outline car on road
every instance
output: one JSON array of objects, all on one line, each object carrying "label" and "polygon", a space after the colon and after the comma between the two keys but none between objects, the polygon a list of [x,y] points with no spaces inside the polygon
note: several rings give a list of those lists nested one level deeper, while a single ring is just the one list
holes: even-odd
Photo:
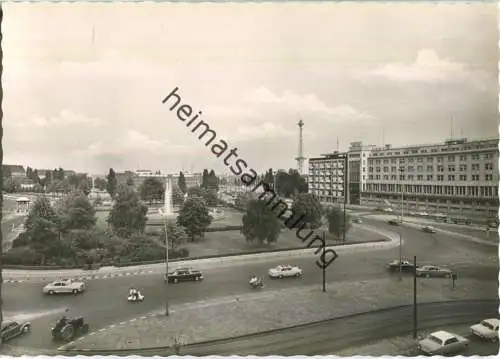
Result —
[{"label": "car on road", "polygon": [[470,329],[472,334],[478,337],[496,342],[499,338],[499,326],[500,320],[496,318],[492,318],[488,319],[484,319],[479,323],[471,326]]},{"label": "car on road", "polygon": [[431,226],[424,226],[423,228],[422,226],[422,231],[428,233],[436,233],[436,230]]},{"label": "car on road", "polygon": [[361,218],[357,217],[356,217],[352,219],[352,223],[362,223],[362,222]]},{"label": "car on road", "polygon": [[390,225],[395,225],[395,226],[399,225],[400,222],[399,221],[395,219],[390,219],[392,220],[388,220],[387,223]]},{"label": "car on road", "polygon": [[391,208],[384,208],[383,211],[384,212],[388,213],[392,213],[393,211],[393,209]]},{"label": "car on road", "polygon": [[48,295],[61,294],[79,294],[84,292],[86,288],[85,282],[81,281],[69,279],[64,279],[50,283],[43,287],[43,293]]},{"label": "car on road", "polygon": [[395,260],[391,262],[387,265],[388,269],[393,272],[400,272],[398,271],[405,272],[413,272],[415,267],[415,265],[408,260]]},{"label": "car on road", "polygon": [[303,269],[297,266],[285,265],[279,265],[274,268],[269,269],[268,273],[269,277],[273,278],[294,277],[299,277],[303,275]]},{"label": "car on road", "polygon": [[4,320],[1,325],[1,332],[0,337],[1,335],[2,342],[5,342],[28,332],[31,330],[31,324],[28,322],[19,322],[11,320]]},{"label": "car on road", "polygon": [[[204,277],[203,273],[199,270],[198,270],[191,268],[179,268],[174,271],[168,273],[168,282],[171,283],[175,283],[189,281],[199,281],[203,279]],[[166,278],[164,278],[165,283],[166,282]]]},{"label": "car on road", "polygon": [[434,265],[426,265],[416,269],[416,275],[419,277],[426,277],[428,278],[433,277],[442,277],[451,278],[453,274],[453,271],[447,267]]},{"label": "car on road", "polygon": [[459,335],[445,331],[437,331],[432,333],[424,339],[418,342],[418,350],[428,355],[433,355],[454,354],[459,353],[466,350],[469,343],[468,339]]}]

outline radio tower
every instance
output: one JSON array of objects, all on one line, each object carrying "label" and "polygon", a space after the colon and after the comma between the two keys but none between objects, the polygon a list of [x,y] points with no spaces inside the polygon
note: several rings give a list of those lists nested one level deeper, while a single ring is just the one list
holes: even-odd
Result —
[{"label": "radio tower", "polygon": [[297,161],[297,169],[300,175],[303,175],[303,169],[305,157],[303,157],[303,136],[302,129],[304,125],[303,121],[301,119],[298,123],[299,129],[299,142],[298,155],[299,156],[294,159]]}]

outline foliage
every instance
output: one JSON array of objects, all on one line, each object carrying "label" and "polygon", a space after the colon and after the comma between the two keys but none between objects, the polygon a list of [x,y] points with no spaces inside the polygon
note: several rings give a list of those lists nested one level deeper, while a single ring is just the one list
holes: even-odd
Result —
[{"label": "foliage", "polygon": [[125,238],[129,237],[134,233],[138,232],[143,233],[147,219],[147,207],[141,202],[137,193],[127,186],[120,186],[116,194],[114,206],[110,212],[107,220],[117,235]]},{"label": "foliage", "polygon": [[[186,242],[188,237],[183,227],[174,221],[168,219],[167,224],[167,232],[168,236],[169,248],[173,249],[177,248],[181,244]],[[164,228],[159,237],[159,241],[165,246],[165,233]]]},{"label": "foliage", "polygon": [[142,233],[133,233],[129,239],[127,246],[127,255],[128,259],[132,262],[147,261],[162,259],[165,257],[165,252],[161,244],[157,242],[156,238]]},{"label": "foliage", "polygon": [[332,207],[327,211],[326,216],[328,223],[328,230],[331,234],[340,238],[342,235],[345,228],[345,233],[347,233],[351,227],[352,224],[348,213],[345,213],[345,219],[344,216],[344,211],[337,207]]},{"label": "foliage", "polygon": [[250,201],[257,200],[259,196],[255,193],[251,192],[244,192],[238,194],[235,200],[235,206],[238,208],[242,209],[246,209]]},{"label": "foliage", "polygon": [[165,189],[164,185],[161,181],[153,177],[149,177],[144,180],[139,189],[140,195],[143,200],[147,201],[151,204],[154,201],[162,201],[164,196]]},{"label": "foliage", "polygon": [[219,187],[219,179],[215,174],[214,170],[211,170],[210,172],[206,169],[205,168],[202,175],[202,179],[201,188],[207,189],[211,189],[217,191],[218,191]]},{"label": "foliage", "polygon": [[189,188],[188,187],[187,193],[189,197],[203,197],[203,188],[198,186],[194,186]]},{"label": "foliage", "polygon": [[214,207],[218,205],[218,200],[217,191],[213,189],[209,188],[204,188],[196,186],[188,188],[188,196],[193,197],[200,197],[204,200],[206,205],[210,207]]},{"label": "foliage", "polygon": [[4,178],[4,183],[2,188],[5,192],[10,193],[18,192],[22,189],[21,188],[19,181],[13,178],[6,178],[5,180]]},{"label": "foliage", "polygon": [[64,193],[68,193],[72,190],[68,182],[64,180],[54,179],[47,186],[47,192]]},{"label": "foliage", "polygon": [[184,194],[179,187],[175,186],[172,189],[172,202],[174,206],[181,206],[184,202]]},{"label": "foliage", "polygon": [[294,201],[292,208],[293,213],[295,218],[299,218],[303,216],[301,223],[305,223],[312,228],[316,228],[320,226],[323,214],[323,209],[321,204],[317,198],[311,194],[306,193],[302,194],[299,194]]},{"label": "foliage", "polygon": [[110,167],[107,177],[106,176],[107,182],[106,190],[110,195],[113,199],[116,193],[118,184],[116,174],[112,167],[111,169]]},{"label": "foliage", "polygon": [[134,186],[134,181],[132,177],[130,176],[131,177],[127,177],[126,184],[128,186]]},{"label": "foliage", "polygon": [[94,208],[88,199],[83,193],[74,192],[65,198],[63,206],[60,213],[61,219],[61,229],[65,230],[74,229],[90,229],[94,227],[97,221],[95,209]]},{"label": "foliage", "polygon": [[37,252],[32,249],[28,247],[17,247],[10,250],[2,256],[2,261],[4,264],[17,265],[32,265],[41,263],[41,256]]},{"label": "foliage", "polygon": [[187,187],[185,177],[183,172],[181,171],[179,174],[178,182],[177,184],[179,188],[182,192],[183,194],[187,192]]},{"label": "foliage", "polygon": [[263,181],[263,182],[267,184],[270,188],[274,188],[274,173],[272,168],[271,168],[264,174]]},{"label": "foliage", "polygon": [[248,204],[246,213],[243,217],[243,225],[242,232],[248,242],[252,242],[257,239],[262,245],[266,240],[268,244],[276,241],[281,231],[282,225],[275,213],[268,207],[264,201],[256,200],[251,200]]},{"label": "foliage", "polygon": [[101,191],[102,191],[106,190],[107,186],[107,180],[101,177],[96,177],[94,180],[94,187]]},{"label": "foliage", "polygon": [[300,175],[297,170],[291,169],[287,172],[279,170],[276,176],[275,180],[276,184],[276,191],[278,194],[287,198],[297,195],[301,193],[307,193],[308,189],[307,183],[303,176]]},{"label": "foliage", "polygon": [[[29,240],[30,246],[44,257],[50,253],[54,247],[58,245],[58,241],[60,230],[60,223],[59,219],[51,205],[49,200],[45,197],[39,197],[34,203],[25,221],[25,230]],[[44,261],[44,258],[42,258],[42,265]]]},{"label": "foliage", "polygon": [[192,197],[187,199],[181,209],[177,218],[178,224],[184,227],[186,232],[191,239],[191,241],[194,241],[194,237],[198,235],[202,236],[207,228],[211,223],[212,219],[204,202],[200,197]]}]

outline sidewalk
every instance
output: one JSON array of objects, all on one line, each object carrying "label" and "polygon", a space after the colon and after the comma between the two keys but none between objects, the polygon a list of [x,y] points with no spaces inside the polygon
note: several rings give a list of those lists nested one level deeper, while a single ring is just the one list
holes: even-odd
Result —
[{"label": "sidewalk", "polygon": [[[155,264],[141,265],[126,267],[103,267],[97,270],[70,269],[64,270],[19,270],[7,269],[3,270],[3,276],[5,281],[15,282],[33,280],[47,280],[57,278],[71,278],[87,280],[107,278],[126,275],[136,275],[156,273],[164,273],[165,263]],[[277,258],[310,257],[316,257],[316,248],[308,248],[304,246],[304,249],[294,250],[288,250],[277,252],[263,252],[255,254],[240,255],[193,260],[187,259],[183,261],[171,262],[171,269],[189,266],[195,266],[200,269],[234,265],[250,262],[276,260]],[[397,245],[399,238],[395,233],[388,230],[384,230],[365,225],[361,225],[374,233],[374,239],[387,239],[387,241],[369,242],[362,243],[332,246],[327,247],[327,249],[332,248],[339,254],[360,251],[383,249],[390,248]]]},{"label": "sidewalk", "polygon": [[[412,278],[405,278],[400,282],[394,277],[366,282],[333,282],[327,284],[327,292],[323,293],[319,285],[268,292],[257,292],[239,297],[225,297],[210,301],[190,303],[171,307],[171,315],[167,317],[157,312],[143,317],[113,325],[86,336],[59,349],[88,350],[129,350],[169,346],[173,346],[175,338],[181,336],[186,344],[190,344],[219,339],[228,338],[304,324],[342,316],[412,303]],[[469,299],[497,298],[498,289],[494,282],[466,281],[459,281],[457,288],[452,289],[451,280],[421,279],[418,283],[418,297],[420,302],[428,302]]]}]

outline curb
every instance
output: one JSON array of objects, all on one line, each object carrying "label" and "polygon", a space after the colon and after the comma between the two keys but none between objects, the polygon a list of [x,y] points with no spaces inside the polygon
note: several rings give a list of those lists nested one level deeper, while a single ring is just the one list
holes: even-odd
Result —
[{"label": "curb", "polygon": [[[5,283],[19,283],[19,281],[29,281],[34,279],[43,280],[47,280],[64,277],[76,279],[90,280],[97,279],[105,279],[124,276],[150,274],[156,272],[151,268],[164,268],[164,263],[155,264],[137,265],[136,268],[141,267],[149,267],[149,269],[125,270],[127,269],[117,268],[98,275],[72,274],[69,272],[59,271],[40,273],[36,270],[31,271],[27,271],[23,274],[16,274],[14,269],[8,275],[4,270]],[[172,262],[172,269],[175,268],[190,266],[200,267],[205,266],[212,266],[219,264],[242,263],[259,260],[268,260],[272,258],[288,258],[320,255],[315,253],[319,248],[307,248],[303,249],[276,252],[264,252],[253,254],[245,254],[234,256],[230,256],[202,259],[197,259]],[[394,232],[387,231],[366,225],[362,225],[372,232],[387,239],[376,242],[359,243],[347,245],[339,245],[327,246],[326,249],[331,249],[338,253],[354,252],[366,250],[372,250],[390,248],[397,245],[399,238]]]}]

